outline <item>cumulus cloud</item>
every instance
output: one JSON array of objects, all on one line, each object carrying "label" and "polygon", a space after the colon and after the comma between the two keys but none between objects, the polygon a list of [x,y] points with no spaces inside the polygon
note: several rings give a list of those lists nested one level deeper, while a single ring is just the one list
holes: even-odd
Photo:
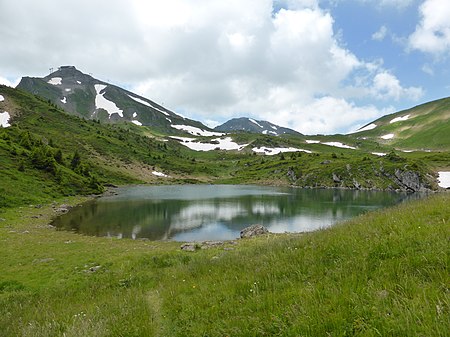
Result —
[{"label": "cumulus cloud", "polygon": [[72,64],[96,77],[120,84],[183,114],[213,124],[231,117],[246,116],[268,120],[306,133],[342,131],[359,122],[382,115],[386,111],[369,104],[355,104],[357,100],[415,99],[422,93],[420,88],[405,88],[393,74],[383,69],[382,63],[368,63],[360,59],[343,45],[333,28],[334,22],[331,12],[321,9],[317,0],[258,0],[248,1],[174,0],[158,1],[132,0],[125,2],[117,0],[88,1],[48,0],[39,1],[23,0],[19,2],[0,2],[0,32],[4,48],[0,56],[0,73],[42,76],[50,66]]},{"label": "cumulus cloud", "polygon": [[450,50],[450,22],[448,18],[450,17],[450,2],[447,0],[426,0],[420,7],[420,11],[421,19],[414,32],[409,38],[409,44],[410,48],[433,54],[437,54],[448,53]]},{"label": "cumulus cloud", "polygon": [[388,30],[386,26],[382,25],[379,30],[372,35],[372,39],[377,41],[381,41],[384,40],[387,35]]},{"label": "cumulus cloud", "polygon": [[373,86],[372,88],[374,96],[376,96],[382,99],[391,99],[398,100],[403,97],[406,96],[410,97],[413,100],[418,100],[423,94],[423,89],[416,87],[412,87],[406,88],[402,87],[399,80],[394,76],[386,71],[376,74],[373,80]]}]

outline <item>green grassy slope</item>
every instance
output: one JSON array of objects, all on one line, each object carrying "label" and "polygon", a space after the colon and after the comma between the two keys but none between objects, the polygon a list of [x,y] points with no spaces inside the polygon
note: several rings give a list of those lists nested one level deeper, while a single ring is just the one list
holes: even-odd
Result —
[{"label": "green grassy slope", "polygon": [[[450,98],[445,98],[417,106],[413,108],[385,116],[373,122],[377,127],[371,130],[353,134],[359,138],[367,137],[375,140],[380,143],[389,145],[400,149],[421,150],[443,150],[448,151],[450,147]],[[384,140],[379,137],[388,134],[394,134],[393,138],[388,140]],[[404,117],[409,115],[408,119],[390,123],[395,118]]]},{"label": "green grassy slope", "polygon": [[[175,178],[169,181],[176,182],[195,177],[199,180],[206,175],[214,175],[218,165],[197,165],[190,156],[191,151],[173,141],[164,141],[142,135],[138,127],[131,124],[104,125],[69,115],[46,101],[22,91],[2,86],[0,92],[5,98],[3,105],[12,115],[12,126],[0,131],[0,156],[2,178],[0,182],[1,198],[0,206],[41,202],[45,202],[61,196],[82,193],[97,193],[102,191],[101,184],[108,183],[119,184],[143,182],[165,182],[152,175],[153,170],[163,171],[168,169]],[[80,155],[79,163],[73,164],[75,154]]]},{"label": "green grassy slope", "polygon": [[[0,220],[0,330],[2,336],[239,336],[444,336],[450,331],[449,258],[450,194],[439,194],[425,200],[401,205],[388,210],[370,213],[329,229],[306,234],[290,235],[268,235],[206,250],[187,252],[181,251],[178,243],[123,240],[82,236],[48,227],[48,222],[54,212],[50,207],[9,209]],[[64,200],[69,204],[75,200]]]}]

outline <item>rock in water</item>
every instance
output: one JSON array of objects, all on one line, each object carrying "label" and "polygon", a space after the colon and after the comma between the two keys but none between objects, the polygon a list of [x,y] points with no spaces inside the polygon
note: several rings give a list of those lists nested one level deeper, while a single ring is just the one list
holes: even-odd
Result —
[{"label": "rock in water", "polygon": [[264,234],[269,233],[268,229],[265,227],[261,225],[256,224],[245,228],[242,231],[241,229],[240,236],[242,238],[249,238],[255,236]]}]

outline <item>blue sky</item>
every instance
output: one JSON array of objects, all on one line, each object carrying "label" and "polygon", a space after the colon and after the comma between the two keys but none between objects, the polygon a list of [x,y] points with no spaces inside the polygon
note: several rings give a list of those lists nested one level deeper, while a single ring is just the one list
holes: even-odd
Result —
[{"label": "blue sky", "polygon": [[79,69],[96,77],[127,88],[188,117],[214,126],[231,118],[245,116],[293,128],[306,134],[349,132],[383,115],[435,99],[450,96],[449,70],[450,38],[450,0],[167,0],[163,1],[135,0],[91,0],[0,1],[0,83],[13,85],[23,76],[46,76],[49,68],[61,65],[74,65]]}]

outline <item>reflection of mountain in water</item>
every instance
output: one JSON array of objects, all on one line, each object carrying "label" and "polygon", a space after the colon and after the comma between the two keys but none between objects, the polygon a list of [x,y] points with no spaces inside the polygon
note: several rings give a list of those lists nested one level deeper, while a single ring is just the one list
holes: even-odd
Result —
[{"label": "reflection of mountain in water", "polygon": [[[194,194],[191,201],[186,196],[187,190],[193,186],[179,186],[168,195],[163,186],[145,188],[160,191],[166,198],[136,198],[131,188],[117,197],[102,198],[75,208],[68,213],[55,220],[55,225],[59,228],[75,230],[77,232],[95,236],[109,236],[133,238],[147,238],[151,240],[192,238],[187,234],[201,236],[201,239],[213,239],[237,237],[241,229],[251,224],[259,223],[265,225],[273,232],[296,231],[308,231],[331,225],[338,221],[350,218],[366,211],[395,204],[410,196],[392,193],[371,191],[327,190],[311,190],[284,188],[272,188],[273,193],[269,193],[267,187],[248,187],[245,193],[240,186],[240,193],[231,193],[234,186],[202,186],[201,190],[204,195],[200,199],[198,194]],[[176,199],[176,194],[170,194],[179,190],[183,200]],[[218,194],[218,188],[225,190]],[[208,199],[210,193],[214,198]],[[138,192],[142,194],[142,186]],[[173,189],[173,186],[165,186]],[[130,196],[124,199],[124,195]]]}]

